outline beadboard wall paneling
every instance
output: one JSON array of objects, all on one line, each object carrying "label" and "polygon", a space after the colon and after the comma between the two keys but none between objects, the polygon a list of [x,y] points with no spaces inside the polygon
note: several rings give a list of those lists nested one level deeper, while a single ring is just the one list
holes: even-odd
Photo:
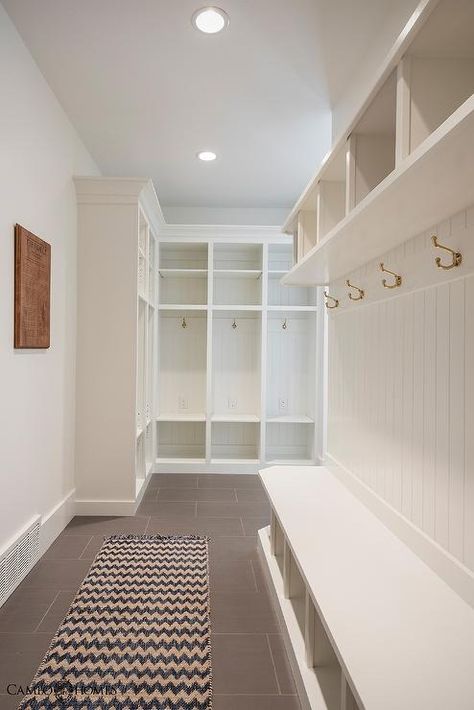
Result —
[{"label": "beadboard wall paneling", "polygon": [[[474,569],[474,214],[472,208],[405,244],[384,258],[387,267],[403,275],[402,288],[387,291],[381,287],[378,263],[372,263],[350,276],[350,280],[366,290],[366,299],[359,303],[349,302],[344,281],[331,285],[331,294],[341,299],[339,311],[329,313],[329,372],[328,455],[350,471],[386,502],[469,569]],[[464,258],[462,267],[443,272],[434,265],[435,252],[430,241],[431,234],[438,234],[440,240],[461,251]]]}]

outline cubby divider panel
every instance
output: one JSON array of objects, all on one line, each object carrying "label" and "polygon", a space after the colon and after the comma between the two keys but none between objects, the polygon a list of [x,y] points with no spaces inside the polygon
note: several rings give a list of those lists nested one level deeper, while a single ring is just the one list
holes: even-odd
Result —
[{"label": "cubby divider panel", "polygon": [[306,654],[309,664],[313,668],[326,703],[327,710],[341,710],[343,676],[341,666],[318,612],[308,594],[307,603],[306,621],[307,625],[305,639],[306,647]]}]

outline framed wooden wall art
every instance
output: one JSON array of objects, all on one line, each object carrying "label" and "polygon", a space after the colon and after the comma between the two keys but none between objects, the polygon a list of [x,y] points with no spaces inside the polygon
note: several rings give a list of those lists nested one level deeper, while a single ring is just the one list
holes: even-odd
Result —
[{"label": "framed wooden wall art", "polygon": [[15,283],[14,306],[14,348],[40,348],[44,349],[50,347],[50,296],[51,274],[51,245],[18,224],[15,227]]}]

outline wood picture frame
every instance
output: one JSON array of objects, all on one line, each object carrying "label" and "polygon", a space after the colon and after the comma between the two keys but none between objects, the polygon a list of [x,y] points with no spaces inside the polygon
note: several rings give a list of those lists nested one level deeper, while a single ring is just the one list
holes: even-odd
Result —
[{"label": "wood picture frame", "polygon": [[51,245],[20,225],[15,224],[15,274],[14,297],[14,348],[19,349],[46,349],[50,347],[50,302],[51,280]]}]

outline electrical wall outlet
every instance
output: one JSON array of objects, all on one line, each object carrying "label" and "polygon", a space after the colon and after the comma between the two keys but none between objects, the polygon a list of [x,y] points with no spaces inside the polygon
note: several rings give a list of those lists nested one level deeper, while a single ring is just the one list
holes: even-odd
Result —
[{"label": "electrical wall outlet", "polygon": [[179,396],[178,399],[178,407],[180,410],[184,410],[188,409],[188,402],[187,398],[183,396]]},{"label": "electrical wall outlet", "polygon": [[288,408],[288,400],[285,398],[280,398],[279,401],[279,409],[282,410],[287,410]]},{"label": "electrical wall outlet", "polygon": [[229,397],[228,402],[228,408],[233,410],[237,408],[237,400],[233,398]]}]

